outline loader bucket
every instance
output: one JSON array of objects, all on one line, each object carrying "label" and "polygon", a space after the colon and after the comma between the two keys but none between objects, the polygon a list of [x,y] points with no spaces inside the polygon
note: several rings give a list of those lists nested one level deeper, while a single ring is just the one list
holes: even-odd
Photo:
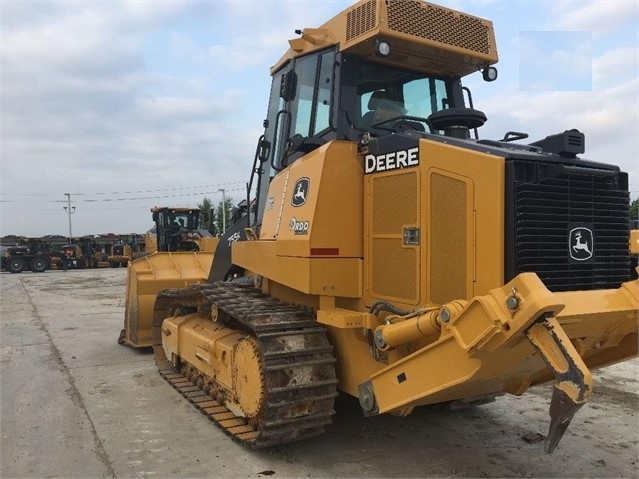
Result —
[{"label": "loader bucket", "polygon": [[121,332],[117,342],[121,344],[127,344],[136,348],[152,346],[151,327],[155,300],[159,291],[171,288],[183,288],[188,285],[201,283],[207,280],[213,259],[213,252],[157,252],[148,256],[129,262],[128,266],[127,287],[124,328]]}]

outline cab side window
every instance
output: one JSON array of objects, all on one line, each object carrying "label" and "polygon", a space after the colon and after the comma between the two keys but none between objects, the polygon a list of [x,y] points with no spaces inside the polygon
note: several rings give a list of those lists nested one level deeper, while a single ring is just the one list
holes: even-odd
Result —
[{"label": "cab side window", "polygon": [[[321,144],[327,134],[334,130],[331,120],[333,113],[332,105],[334,96],[334,69],[336,52],[334,46],[331,49],[312,53],[300,58],[293,59],[274,74],[267,118],[265,122],[265,138],[263,151],[272,166],[271,175],[285,167],[302,154]],[[308,141],[313,138],[318,138],[318,141]]]},{"label": "cab side window", "polygon": [[297,78],[297,88],[294,101],[297,105],[292,105],[291,112],[294,118],[293,123],[294,127],[289,136],[299,134],[305,137],[310,136],[311,117],[315,87],[317,60],[316,56],[307,56],[296,61],[295,67],[295,71]]},{"label": "cab side window", "polygon": [[334,50],[318,54],[313,54],[296,60],[294,68],[297,76],[297,90],[290,109],[293,120],[293,128],[289,136],[298,134],[304,137],[315,136],[330,127],[330,117],[333,81]]},{"label": "cab side window", "polygon": [[316,108],[315,118],[313,132],[315,136],[330,127],[330,112],[333,84],[333,76],[334,54],[332,51],[321,55],[317,89]]}]

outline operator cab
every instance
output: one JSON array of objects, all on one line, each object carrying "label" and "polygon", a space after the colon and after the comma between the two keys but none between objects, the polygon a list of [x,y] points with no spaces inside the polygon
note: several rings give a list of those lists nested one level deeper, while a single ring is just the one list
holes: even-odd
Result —
[{"label": "operator cab", "polygon": [[[430,75],[383,63],[370,61],[357,55],[342,53],[332,48],[311,53],[291,60],[274,74],[264,140],[269,143],[269,159],[273,170],[280,171],[301,156],[333,139],[359,141],[366,132],[378,137],[405,131],[414,131],[468,137],[468,130],[482,125],[486,118],[482,113],[466,107],[463,88],[459,77]],[[451,127],[460,127],[465,131],[452,130]]]},{"label": "operator cab", "polygon": [[[254,181],[257,177],[256,193],[257,207],[245,226],[260,225],[270,178],[300,158],[332,140],[352,141],[362,146],[374,137],[385,143],[394,141],[393,134],[413,141],[430,135],[463,139],[478,138],[476,129],[484,124],[487,116],[473,108],[470,90],[461,84],[463,76],[482,71],[485,81],[495,81],[497,56],[492,24],[482,19],[456,13],[451,10],[424,2],[407,0],[390,2],[360,1],[319,27],[295,31],[300,37],[289,40],[290,47],[271,70],[272,84],[264,133],[258,141],[251,178],[248,185],[249,202]],[[433,18],[437,18],[437,28],[433,28]]]},{"label": "operator cab", "polygon": [[188,208],[152,208],[158,244],[158,251],[164,252],[183,251],[190,251],[199,249],[193,241],[189,241],[189,234],[198,230],[199,218],[200,209]]}]

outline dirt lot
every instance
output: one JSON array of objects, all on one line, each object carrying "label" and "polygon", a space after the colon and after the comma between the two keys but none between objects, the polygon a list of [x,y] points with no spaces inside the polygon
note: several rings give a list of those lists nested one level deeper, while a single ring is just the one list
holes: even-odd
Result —
[{"label": "dirt lot", "polygon": [[105,269],[62,272],[0,274],[1,417],[0,477],[472,477],[638,477],[638,359],[596,371],[593,398],[577,414],[563,440],[551,456],[543,455],[543,443],[534,440],[547,432],[550,386],[536,387],[521,397],[504,396],[491,404],[460,411],[446,411],[422,407],[406,418],[387,416],[364,419],[356,399],[339,397],[333,425],[320,438],[267,450],[249,451],[233,443],[157,375],[150,351],[138,351],[116,344],[124,313],[125,269]]}]

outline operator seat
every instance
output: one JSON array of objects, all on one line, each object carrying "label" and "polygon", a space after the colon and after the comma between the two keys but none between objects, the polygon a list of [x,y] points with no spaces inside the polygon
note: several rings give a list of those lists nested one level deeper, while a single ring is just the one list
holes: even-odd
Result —
[{"label": "operator seat", "polygon": [[390,94],[386,91],[382,90],[378,90],[373,93],[370,98],[368,104],[369,111],[362,116],[362,128],[368,128],[372,124],[383,121],[392,119],[398,117],[397,122],[393,122],[393,126],[399,131],[413,130],[424,132],[425,130],[423,124],[418,121],[412,121],[405,118],[398,118],[405,116],[407,111],[401,103],[390,98]]},{"label": "operator seat", "polygon": [[179,247],[180,240],[181,234],[181,228],[180,224],[178,220],[174,220],[168,227],[166,236],[168,251],[178,251]]},{"label": "operator seat", "polygon": [[368,102],[367,106],[368,110],[362,117],[362,122],[361,120],[362,127],[366,128],[370,126],[374,121],[375,117],[375,113],[380,104],[383,100],[390,102],[389,93],[384,90],[378,90],[373,92]]}]

